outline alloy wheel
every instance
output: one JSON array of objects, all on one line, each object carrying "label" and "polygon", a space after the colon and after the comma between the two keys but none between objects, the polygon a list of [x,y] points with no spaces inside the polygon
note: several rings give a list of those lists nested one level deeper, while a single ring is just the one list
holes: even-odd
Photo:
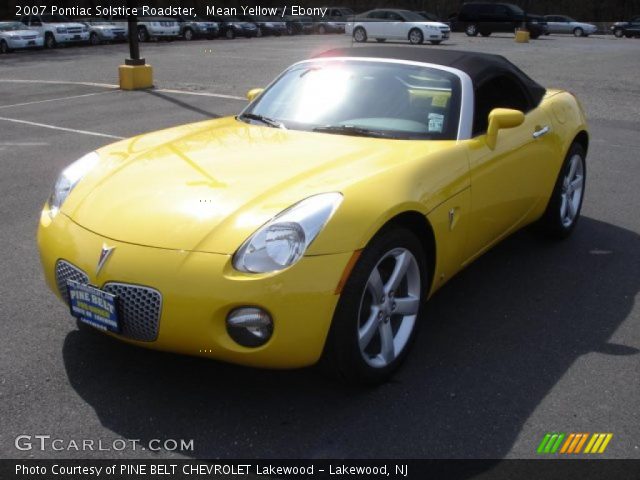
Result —
[{"label": "alloy wheel", "polygon": [[584,188],[584,166],[582,157],[576,153],[571,158],[568,170],[563,180],[560,207],[560,216],[563,226],[566,228],[570,227],[575,221],[581,204]]},{"label": "alloy wheel", "polygon": [[375,368],[383,368],[389,365],[400,356],[407,345],[415,326],[421,300],[421,276],[417,260],[407,248],[394,248],[383,255],[371,272],[361,297],[358,318],[358,341],[361,355],[367,364]]}]

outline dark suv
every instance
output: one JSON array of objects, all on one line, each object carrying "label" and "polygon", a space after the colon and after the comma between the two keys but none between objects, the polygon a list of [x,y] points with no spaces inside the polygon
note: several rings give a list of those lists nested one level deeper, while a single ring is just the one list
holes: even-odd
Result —
[{"label": "dark suv", "polygon": [[456,20],[456,27],[463,29],[468,36],[476,36],[479,34],[483,36],[488,36],[494,32],[514,32],[526,22],[526,27],[530,34],[531,38],[536,38],[546,33],[547,27],[546,22],[542,16],[538,15],[527,14],[518,6],[506,3],[474,3],[463,4]]},{"label": "dark suv", "polygon": [[611,28],[612,33],[618,38],[622,38],[623,36],[629,38],[634,37],[640,37],[640,16],[637,16],[626,22],[616,22]]}]

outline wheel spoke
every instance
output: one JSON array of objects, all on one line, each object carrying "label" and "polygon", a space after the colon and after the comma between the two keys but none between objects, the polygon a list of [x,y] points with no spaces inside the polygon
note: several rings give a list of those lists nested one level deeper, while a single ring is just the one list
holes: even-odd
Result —
[{"label": "wheel spoke", "polygon": [[408,296],[403,298],[395,298],[396,307],[393,313],[405,315],[413,315],[417,314],[419,308],[420,302],[419,298],[412,296]]},{"label": "wheel spoke", "polygon": [[578,165],[579,159],[579,157],[575,156],[574,156],[571,161],[569,173],[567,176],[568,181],[571,182],[571,181],[574,177]]},{"label": "wheel spoke", "polygon": [[374,268],[369,277],[367,284],[367,288],[371,294],[375,303],[379,303],[384,295],[384,286],[378,268]]},{"label": "wheel spoke", "polygon": [[568,201],[567,194],[562,194],[561,199],[560,215],[561,219],[565,219],[565,218],[567,214]]},{"label": "wheel spoke", "polygon": [[393,333],[390,322],[381,322],[379,330],[381,341],[381,350],[380,354],[385,363],[388,364],[395,359],[395,349],[393,339]]},{"label": "wheel spoke", "polygon": [[378,318],[379,308],[372,308],[370,315],[366,322],[359,330],[359,340],[360,348],[364,351],[368,346],[373,338],[375,334],[378,330],[379,324],[379,316]]},{"label": "wheel spoke", "polygon": [[569,216],[571,219],[575,218],[576,214],[577,213],[575,204],[573,198],[571,198],[569,199],[568,200]]},{"label": "wheel spoke", "polygon": [[583,178],[581,175],[577,175],[570,185],[572,190],[574,191],[578,190],[582,188]]},{"label": "wheel spoke", "polygon": [[386,293],[397,289],[406,273],[411,261],[408,252],[405,251],[399,255],[395,257],[396,264],[395,265],[392,273],[384,288]]}]

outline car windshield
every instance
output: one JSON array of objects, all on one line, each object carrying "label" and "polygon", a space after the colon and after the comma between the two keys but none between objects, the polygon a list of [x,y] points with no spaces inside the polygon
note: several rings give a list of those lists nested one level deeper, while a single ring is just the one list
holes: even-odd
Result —
[{"label": "car windshield", "polygon": [[7,23],[0,23],[0,31],[11,31],[24,30],[26,29],[25,25],[20,22],[11,22]]},{"label": "car windshield", "polygon": [[41,17],[41,21],[47,23],[63,23],[70,22],[70,20],[66,17],[62,15],[58,15],[56,14],[54,15],[42,15]]},{"label": "car windshield", "polygon": [[253,121],[289,129],[325,131],[338,134],[406,139],[427,139],[450,140],[456,138],[459,120],[461,91],[460,80],[456,75],[440,69],[423,66],[385,62],[354,60],[325,60],[298,64],[287,71],[239,116],[240,120]]}]

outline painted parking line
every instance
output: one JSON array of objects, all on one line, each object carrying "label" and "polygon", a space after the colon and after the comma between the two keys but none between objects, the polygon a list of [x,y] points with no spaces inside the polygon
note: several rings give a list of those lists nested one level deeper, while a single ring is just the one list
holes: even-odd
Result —
[{"label": "painted parking line", "polygon": [[[119,85],[114,84],[110,84],[87,82],[63,81],[55,80],[39,80],[17,79],[6,79],[0,78],[0,83],[13,83],[36,84],[46,84],[67,85],[84,86],[114,89],[120,89]],[[246,101],[245,97],[209,92],[197,92],[174,89],[155,88],[153,91],[164,93],[201,96],[216,98],[221,98],[242,101]]]},{"label": "painted parking line", "polygon": [[38,127],[67,132],[86,135],[93,136],[115,139],[120,140],[126,138],[123,137],[107,134],[102,133],[57,126],[53,125],[34,122],[4,117],[0,117],[0,121],[5,121],[13,123],[21,124]]},{"label": "painted parking line", "polygon": [[0,105],[0,109],[4,109],[13,107],[17,107],[26,106],[44,103],[74,99],[94,96],[108,94],[113,92],[113,90],[103,92],[98,92],[86,94],[70,96],[34,101],[15,104],[5,105]]}]

